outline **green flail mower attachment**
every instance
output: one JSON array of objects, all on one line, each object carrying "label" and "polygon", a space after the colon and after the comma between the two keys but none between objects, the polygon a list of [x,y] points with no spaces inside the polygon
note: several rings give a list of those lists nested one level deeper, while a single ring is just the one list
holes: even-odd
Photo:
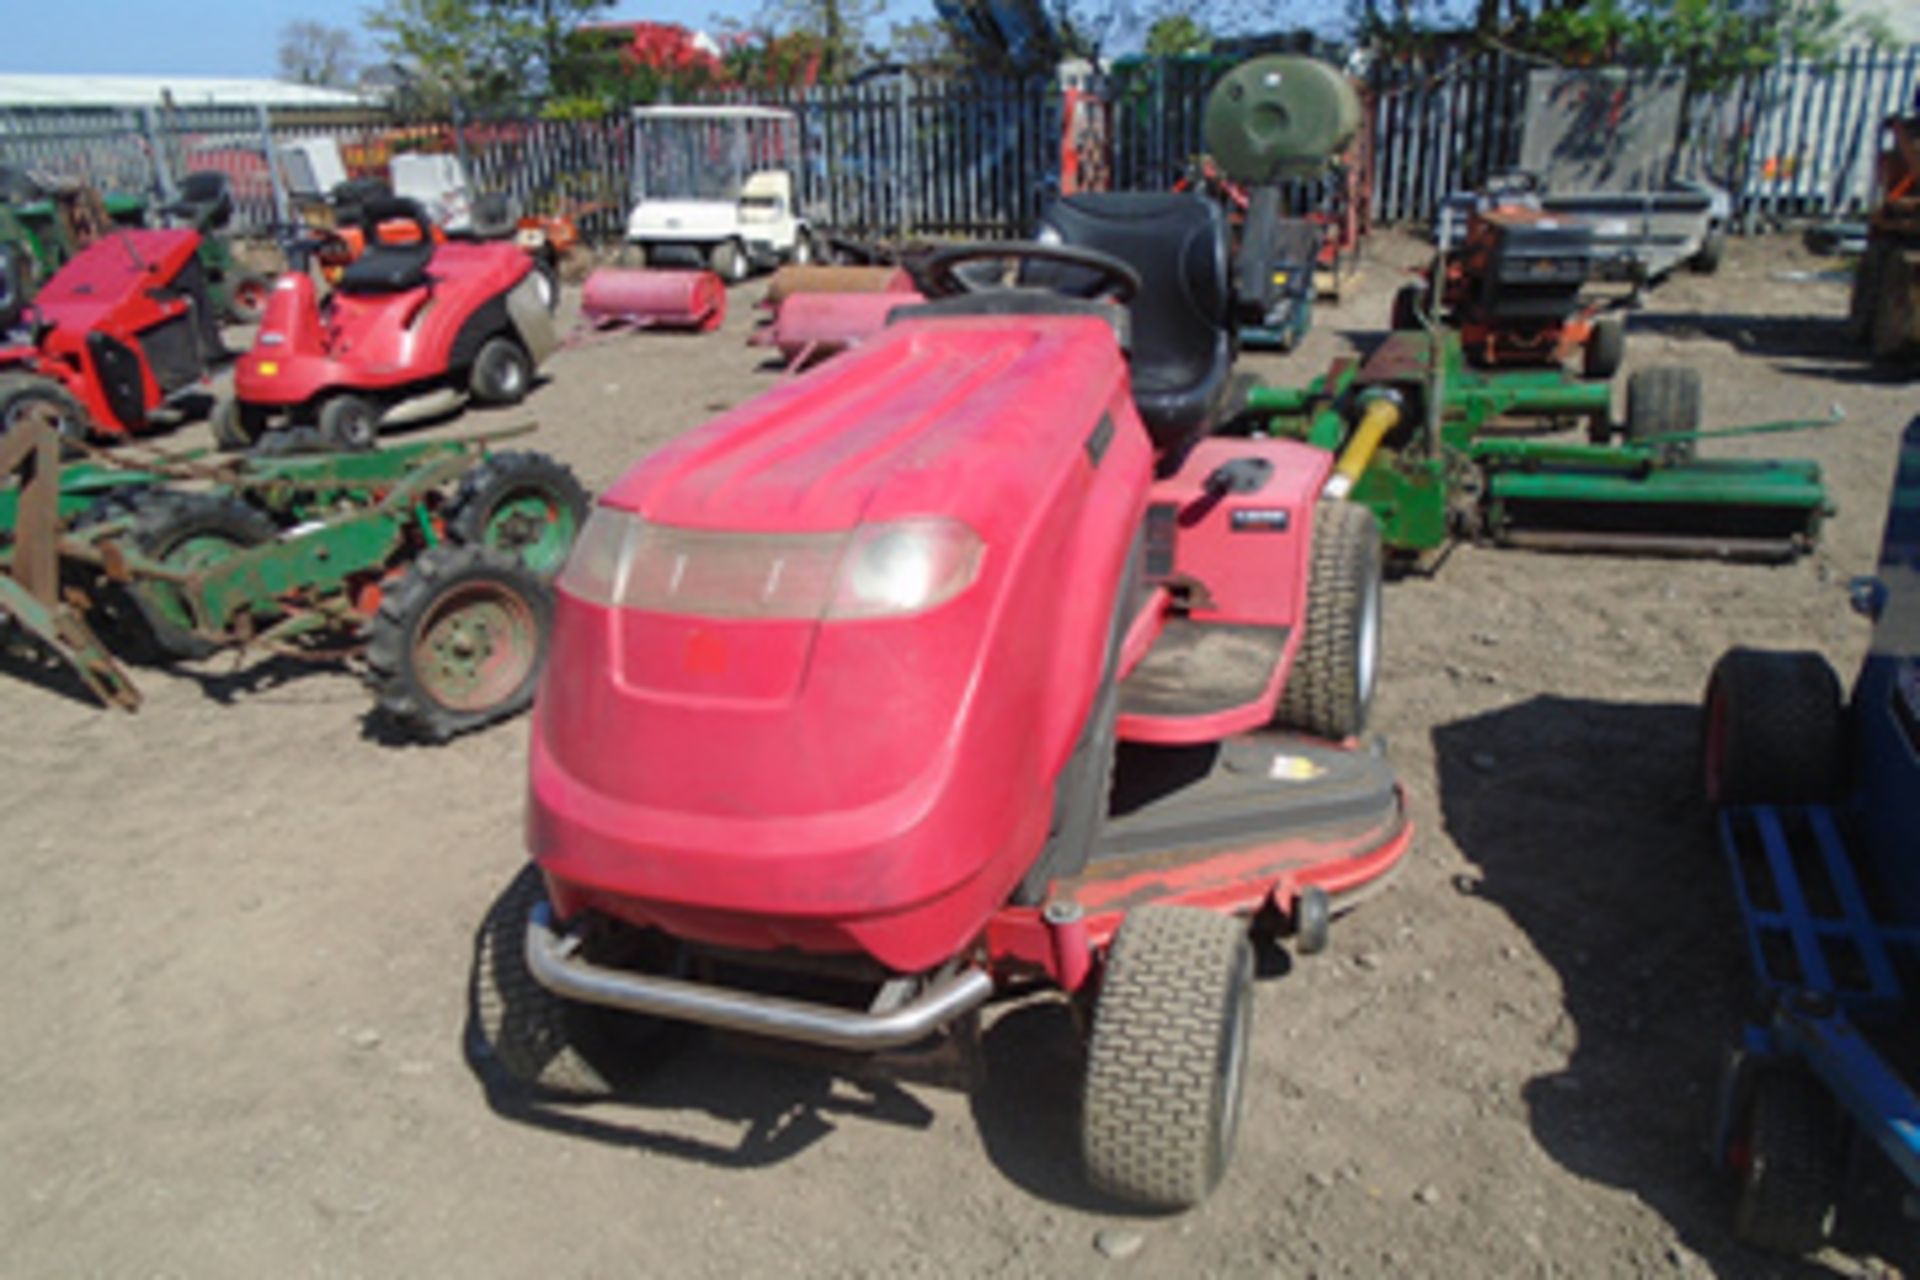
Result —
[{"label": "green flail mower attachment", "polygon": [[[1363,362],[1344,359],[1303,389],[1256,387],[1247,392],[1246,417],[1271,434],[1299,438],[1338,455],[1329,493],[1365,503],[1375,512],[1388,550],[1431,564],[1457,537],[1545,549],[1712,556],[1766,561],[1791,559],[1811,547],[1831,507],[1815,462],[1788,460],[1703,459],[1696,455],[1700,439],[1827,426],[1840,417],[1715,431],[1700,430],[1700,383],[1692,368],[1648,368],[1630,378],[1625,421],[1612,420],[1610,383],[1580,380],[1561,370],[1479,371],[1465,362],[1457,334],[1438,329],[1394,332]],[[1572,423],[1586,426],[1586,442],[1548,436]]]},{"label": "green flail mower attachment", "polygon": [[277,437],[296,450],[233,459],[199,453],[102,455],[62,467],[55,424],[30,416],[0,441],[0,475],[16,482],[0,492],[0,622],[12,621],[66,662],[100,701],[133,710],[140,696],[114,656],[161,662],[260,648],[309,658],[359,658],[382,713],[415,736],[439,740],[514,713],[529,702],[544,656],[552,610],[550,585],[587,513],[588,497],[567,467],[540,453],[492,450],[491,444],[529,428],[465,439],[428,441],[364,453],[309,452],[298,436]]}]

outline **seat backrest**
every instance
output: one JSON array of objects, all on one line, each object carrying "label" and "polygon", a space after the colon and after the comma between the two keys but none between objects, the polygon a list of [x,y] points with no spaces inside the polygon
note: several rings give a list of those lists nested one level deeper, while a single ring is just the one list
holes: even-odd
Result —
[{"label": "seat backrest", "polygon": [[[1205,427],[1223,390],[1233,360],[1228,226],[1218,204],[1199,196],[1181,193],[1089,193],[1061,197],[1042,215],[1038,238],[1106,253],[1127,263],[1141,276],[1142,287],[1131,303],[1132,381],[1136,403],[1161,450],[1180,453]],[[1070,285],[1074,269],[1036,263],[1022,274],[1026,282]]]},{"label": "seat backrest", "polygon": [[[343,271],[337,288],[349,294],[369,294],[403,292],[426,284],[426,269],[434,254],[431,225],[419,203],[396,196],[367,200],[360,209],[360,222],[365,238],[365,251]],[[412,222],[418,238],[400,243],[382,236],[382,225],[397,222]]]},{"label": "seat backrest", "polygon": [[234,199],[229,174],[219,170],[197,170],[184,175],[179,184],[179,198],[174,207],[182,209],[202,228],[223,229],[230,224],[234,211]]}]

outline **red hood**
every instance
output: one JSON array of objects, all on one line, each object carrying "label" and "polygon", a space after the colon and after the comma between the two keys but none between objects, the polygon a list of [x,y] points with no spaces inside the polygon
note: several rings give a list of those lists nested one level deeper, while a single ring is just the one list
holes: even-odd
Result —
[{"label": "red hood", "polygon": [[952,514],[983,531],[1010,515],[998,505],[1008,494],[1008,477],[1049,470],[1057,443],[1048,438],[1064,429],[1084,433],[1085,422],[1038,389],[1105,386],[1126,378],[1110,327],[1098,319],[1023,325],[1001,317],[919,320],[894,328],[809,374],[735,409],[654,454],[613,488],[602,501],[662,524],[686,528],[763,532],[816,532],[848,529],[858,523],[926,513]]}]

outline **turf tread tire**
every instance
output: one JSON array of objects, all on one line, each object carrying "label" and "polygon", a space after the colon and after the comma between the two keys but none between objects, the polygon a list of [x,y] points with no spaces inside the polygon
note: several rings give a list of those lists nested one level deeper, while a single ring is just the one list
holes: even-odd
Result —
[{"label": "turf tread tire", "polygon": [[1082,1151],[1089,1180],[1100,1192],[1164,1210],[1190,1207],[1204,1199],[1224,1175],[1238,1129],[1251,1013],[1253,958],[1244,923],[1233,917],[1188,907],[1153,905],[1129,912],[1116,935],[1095,1009],[1082,1105]]},{"label": "turf tread tire", "polygon": [[1831,1238],[1844,1178],[1845,1164],[1834,1105],[1819,1082],[1804,1069],[1785,1067],[1762,1072],[1754,1082],[1749,1115],[1749,1166],[1743,1174],[1735,1213],[1734,1234],[1746,1243],[1783,1254],[1801,1256],[1818,1251]]},{"label": "turf tread tire", "polygon": [[1843,722],[1842,694],[1837,674],[1822,655],[1810,652],[1782,652],[1735,648],[1724,654],[1714,666],[1703,702],[1701,775],[1710,805],[1825,803],[1837,797],[1840,787]]},{"label": "turf tread tire", "polygon": [[[1630,445],[1664,435],[1698,431],[1702,423],[1702,383],[1697,369],[1680,366],[1655,366],[1636,371],[1628,380],[1624,437]],[[1698,443],[1690,439],[1658,446],[1662,460],[1681,461],[1694,457]]]},{"label": "turf tread tire", "polygon": [[1382,569],[1381,540],[1377,521],[1368,507],[1342,500],[1324,500],[1316,505],[1303,633],[1275,717],[1274,723],[1336,741],[1355,737],[1365,728],[1373,693],[1371,673],[1377,671]]},{"label": "turf tread tire", "polygon": [[[130,537],[143,554],[165,564],[188,539],[212,536],[221,537],[240,551],[272,541],[279,533],[269,516],[238,498],[211,493],[152,491],[149,497],[139,500],[132,513]],[[135,584],[128,586],[128,597],[144,622],[146,657],[156,661],[202,659],[221,647],[218,643],[201,637],[169,617],[150,592],[166,589],[164,584]]]},{"label": "turf tread tire", "polygon": [[525,957],[527,921],[534,906],[547,898],[539,870],[529,864],[491,907],[477,938],[471,993],[473,1020],[482,1056],[492,1060],[515,1083],[555,1094],[578,1097],[601,1097],[613,1089],[605,1073],[594,1064],[598,1039],[592,1010],[556,996],[535,979]]},{"label": "turf tread tire", "polygon": [[1594,323],[1583,353],[1583,373],[1586,378],[1596,380],[1610,379],[1618,371],[1624,361],[1627,338],[1625,319],[1617,314],[1599,316]]}]

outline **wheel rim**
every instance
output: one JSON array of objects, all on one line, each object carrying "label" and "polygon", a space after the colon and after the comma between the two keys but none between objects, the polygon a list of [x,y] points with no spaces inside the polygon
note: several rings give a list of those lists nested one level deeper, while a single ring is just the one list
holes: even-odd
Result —
[{"label": "wheel rim", "polygon": [[495,383],[502,398],[512,398],[524,391],[525,381],[525,373],[521,363],[510,355],[504,354],[497,359]]},{"label": "wheel rim", "polygon": [[[246,548],[246,544],[230,537],[214,532],[191,533],[175,542],[155,558],[165,567],[180,573],[196,572]],[[167,620],[186,630],[194,629],[195,619],[180,585],[162,580],[144,584],[147,597]]]},{"label": "wheel rim", "polygon": [[545,575],[557,570],[567,557],[577,531],[575,517],[571,508],[541,492],[527,491],[507,495],[487,520],[483,537],[484,542],[516,557],[537,574]]},{"label": "wheel rim", "polygon": [[462,712],[484,711],[504,701],[519,689],[532,671],[537,655],[537,629],[532,608],[520,595],[504,585],[488,582],[464,583],[433,604],[418,628],[411,652],[420,688],[441,705]]},{"label": "wheel rim", "polygon": [[235,305],[247,313],[257,314],[264,309],[268,294],[268,288],[263,282],[250,280],[240,283],[235,292]]},{"label": "wheel rim", "polygon": [[43,406],[52,414],[56,435],[62,439],[75,440],[78,434],[74,423],[55,398],[40,393],[30,393],[15,398],[5,409],[4,428],[9,432],[22,421],[27,411],[36,405]]}]

